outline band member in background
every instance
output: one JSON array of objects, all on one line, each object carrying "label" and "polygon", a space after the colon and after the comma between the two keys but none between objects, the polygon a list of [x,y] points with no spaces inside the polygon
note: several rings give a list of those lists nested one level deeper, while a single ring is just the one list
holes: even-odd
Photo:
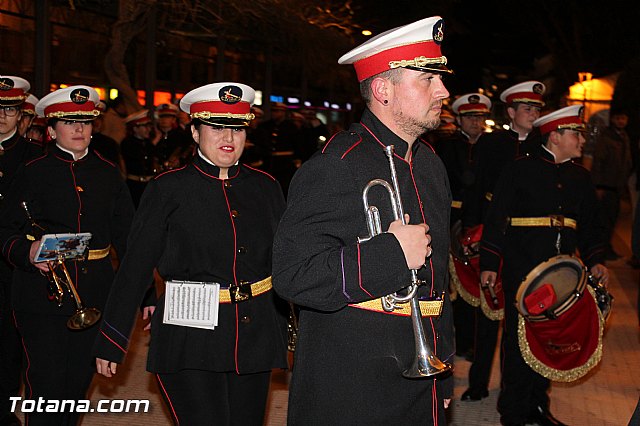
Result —
[{"label": "band member in background", "polygon": [[179,167],[189,162],[193,154],[194,145],[190,134],[179,126],[177,121],[178,107],[170,103],[166,103],[156,106],[156,131],[158,134],[154,136],[161,138],[157,144],[157,154],[164,170],[168,170]]},{"label": "band member in background", "polygon": [[[13,267],[12,304],[17,326],[23,340],[25,367],[25,393],[29,399],[62,400],[84,399],[94,373],[91,350],[99,327],[75,331],[67,329],[67,320],[78,309],[71,296],[65,292],[61,307],[50,299],[46,274],[49,270],[46,262],[34,263],[40,241],[22,204],[26,203],[32,219],[45,234],[91,232],[90,250],[85,261],[71,260],[64,263],[85,306],[103,309],[114,275],[109,253],[112,246],[120,256],[124,253],[133,210],[129,192],[116,166],[88,149],[91,138],[92,121],[99,113],[97,106],[99,99],[96,90],[86,86],[73,86],[50,93],[38,102],[35,112],[47,118],[49,135],[54,141],[47,154],[29,162],[20,170],[0,212],[0,245],[7,262]],[[24,414],[29,425],[76,425],[79,413],[33,412]]]},{"label": "band member in background", "polygon": [[[31,96],[27,92],[30,88],[30,84],[20,77],[0,75],[0,207],[4,204],[9,189],[19,168],[25,162],[42,154],[42,149],[39,144],[29,142],[22,137],[18,127],[22,122],[24,100]],[[9,397],[18,395],[20,387],[21,356],[22,350],[20,341],[11,314],[11,292],[12,268],[3,257],[0,261],[0,425],[8,425],[19,424],[19,420],[10,411],[10,402]],[[28,104],[27,111],[34,107]]]},{"label": "band member in background", "polygon": [[276,102],[271,104],[271,119],[270,119],[259,124],[258,128],[266,135],[269,149],[269,155],[265,169],[275,177],[280,183],[286,196],[290,182],[296,170],[295,161],[295,149],[302,136],[301,132],[287,115],[287,108],[285,104],[281,102]]},{"label": "band member in background", "polygon": [[271,267],[273,235],[286,205],[278,181],[265,173],[238,163],[244,148],[247,127],[254,114],[249,111],[255,95],[253,88],[237,83],[214,83],[192,90],[181,99],[181,108],[192,116],[192,136],[199,147],[192,163],[179,169],[162,174],[148,184],[135,217],[127,254],[122,263],[109,299],[95,349],[98,373],[111,377],[125,356],[138,305],[152,276],[154,266],[165,280],[205,288],[220,283],[218,321],[214,330],[170,324],[165,321],[165,296],[170,304],[174,297],[173,291],[166,290],[153,315],[147,369],[155,375],[175,424],[191,425],[218,424],[263,425],[272,368],[287,368],[286,317],[278,311],[277,300],[271,286]]},{"label": "band member in background", "polygon": [[[485,121],[488,117],[491,109],[491,102],[488,97],[479,93],[468,93],[457,98],[452,104],[452,108],[458,128],[452,136],[443,140],[437,145],[436,149],[445,166],[448,175],[453,199],[451,209],[451,226],[462,220],[464,210],[466,206],[465,200],[471,195],[475,180],[476,158],[476,143],[485,130]],[[456,332],[456,353],[470,360],[473,358],[474,333],[475,316],[478,312],[461,296],[453,302],[454,316],[454,321]],[[478,277],[471,283],[464,283],[477,287],[479,276],[479,270],[475,270],[473,275]],[[454,229],[461,229],[459,223]],[[459,295],[464,288],[458,290]],[[461,237],[455,235],[451,238]]]},{"label": "band member in background", "polygon": [[[409,286],[412,281],[410,269],[417,269],[419,278],[427,281],[418,291],[420,298],[443,294],[448,286],[447,271],[451,199],[445,167],[430,147],[418,139],[425,131],[437,127],[443,100],[449,96],[441,76],[449,71],[440,50],[443,34],[443,20],[433,16],[386,32],[340,57],[339,64],[354,64],[366,107],[360,122],[335,135],[322,151],[303,164],[292,181],[287,209],[279,226],[274,246],[274,286],[281,296],[301,307],[294,368],[289,397],[288,423],[292,425],[325,424],[445,424],[444,410],[452,393],[452,380],[439,375],[413,380],[402,376],[415,358],[413,322],[408,309],[389,313],[383,310],[380,298]],[[394,145],[400,197],[408,217],[407,225],[394,219],[388,192],[377,188],[369,193],[369,202],[379,208],[383,232],[362,243],[357,239],[368,235],[362,196],[365,186],[373,179],[391,180],[390,162],[384,152],[387,145]],[[450,361],[454,353],[451,305],[445,293],[441,317],[418,317],[415,324],[423,324],[427,341],[440,360]]]},{"label": "band member in background", "polygon": [[22,105],[22,116],[18,126],[18,131],[21,136],[26,137],[26,133],[33,121],[36,116],[35,110],[35,106],[39,100],[38,98],[31,94],[28,94],[27,98]]},{"label": "band member in background", "polygon": [[42,147],[41,150],[45,150],[46,136],[45,138],[46,128],[46,120],[42,117],[36,116],[31,122],[31,123],[25,134],[24,138],[28,141],[32,143],[33,145]]},{"label": "band member in background", "polygon": [[[509,87],[501,93],[500,98],[507,106],[507,112],[510,122],[510,129],[487,133],[481,136],[476,146],[476,159],[475,182],[465,202],[466,206],[463,212],[463,227],[467,229],[482,224],[491,201],[494,188],[504,168],[517,158],[532,153],[538,153],[540,146],[539,133],[532,123],[539,118],[541,109],[544,105],[542,96],[547,88],[539,81],[528,81]],[[469,373],[469,387],[460,398],[464,401],[476,401],[489,396],[488,387],[498,336],[499,322],[504,316],[504,307],[500,304],[497,309],[485,308],[491,312],[491,317],[484,315],[476,315],[474,347],[474,360]]]},{"label": "band member in background", "polygon": [[470,192],[475,182],[476,156],[476,145],[480,137],[484,135],[485,121],[489,116],[491,108],[491,102],[488,97],[479,93],[470,93],[461,96],[452,104],[452,108],[458,128],[454,134],[440,143],[437,148],[437,152],[445,165],[449,178],[453,198],[451,220],[452,224],[462,219],[462,211],[465,206],[464,200],[471,196]]},{"label": "band member in background", "polygon": [[90,146],[90,149],[98,152],[101,156],[121,168],[121,160],[120,147],[116,141],[103,133],[104,127],[104,116],[107,106],[103,101],[100,101],[98,105],[98,109],[101,114],[94,119],[92,127],[92,134]]},{"label": "band member in background", "polygon": [[125,118],[129,134],[122,142],[120,148],[124,164],[124,168],[128,186],[135,206],[137,209],[141,197],[149,181],[153,179],[158,173],[159,163],[156,153],[156,144],[159,140],[159,137],[152,141],[150,137],[153,126],[148,110],[144,109],[131,114]]},{"label": "band member in background", "polygon": [[[541,425],[562,425],[549,413],[549,380],[532,370],[524,361],[518,343],[518,313],[515,306],[516,294],[522,279],[539,263],[559,254],[575,254],[577,250],[593,275],[607,284],[608,271],[602,264],[604,253],[603,230],[596,217],[596,195],[588,171],[571,160],[580,157],[584,141],[584,125],[581,120],[581,106],[569,106],[535,120],[534,125],[540,129],[544,143],[538,154],[519,158],[507,167],[497,184],[484,226],[484,232],[481,244],[481,281],[494,285],[501,258],[503,262],[503,285],[505,296],[505,318],[502,341],[503,357],[502,382],[498,404],[502,425],[534,423]],[[551,218],[562,218],[554,222]]]}]

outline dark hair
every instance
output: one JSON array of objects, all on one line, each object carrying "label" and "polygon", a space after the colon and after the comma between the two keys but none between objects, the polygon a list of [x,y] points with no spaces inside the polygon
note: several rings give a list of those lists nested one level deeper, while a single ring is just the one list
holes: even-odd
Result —
[{"label": "dark hair", "polygon": [[617,108],[612,108],[610,111],[610,117],[612,117],[616,115],[627,115],[625,116],[629,117],[627,110],[621,107],[615,107]]}]

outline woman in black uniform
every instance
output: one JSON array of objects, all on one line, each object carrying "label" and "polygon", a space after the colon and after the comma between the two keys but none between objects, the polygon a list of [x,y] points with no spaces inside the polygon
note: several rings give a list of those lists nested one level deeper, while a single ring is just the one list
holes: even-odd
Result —
[{"label": "woman in black uniform", "polygon": [[[196,89],[185,95],[179,106],[193,119],[192,134],[199,148],[192,164],[160,175],[149,183],[138,207],[128,244],[129,250],[121,265],[106,307],[95,349],[98,372],[110,378],[124,359],[136,311],[155,267],[167,282],[182,282],[169,288],[159,301],[152,323],[147,369],[155,374],[175,424],[262,425],[272,368],[286,368],[286,319],[278,310],[270,279],[273,235],[285,206],[284,198],[278,182],[269,175],[238,163],[246,140],[246,129],[253,115],[249,112],[255,90],[239,83],[214,83]],[[168,324],[173,308],[165,311],[165,295],[174,308],[175,293],[182,289],[212,288],[214,282],[220,284],[218,322],[214,330],[184,325]],[[184,308],[213,300],[206,298],[179,305]]]},{"label": "woman in black uniform", "polygon": [[[89,149],[93,121],[100,113],[96,106],[99,101],[98,92],[87,86],[73,86],[50,93],[36,104],[36,113],[47,118],[48,132],[53,141],[46,154],[29,162],[18,172],[0,213],[0,245],[7,260],[14,268],[12,287],[12,304],[17,326],[23,340],[25,400],[76,400],[84,399],[94,373],[92,348],[99,327],[71,331],[67,325],[68,319],[78,308],[66,290],[60,306],[49,298],[47,278],[43,275],[49,269],[46,262],[35,262],[35,255],[40,243],[37,229],[31,229],[31,222],[21,202],[25,202],[32,218],[41,228],[39,233],[57,234],[91,232],[90,250],[85,261],[67,260],[65,264],[84,306],[103,310],[114,276],[110,253],[112,246],[119,256],[123,256],[133,213],[133,205],[127,187],[115,165]],[[28,425],[76,425],[79,415],[67,409],[64,413],[34,411],[25,415]]]}]

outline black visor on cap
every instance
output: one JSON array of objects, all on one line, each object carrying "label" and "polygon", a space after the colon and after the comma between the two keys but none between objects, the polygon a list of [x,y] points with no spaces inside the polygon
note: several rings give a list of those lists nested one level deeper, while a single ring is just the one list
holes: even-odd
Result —
[{"label": "black visor on cap", "polygon": [[444,74],[454,74],[454,72],[448,68],[447,69],[446,65],[440,65],[435,64],[431,65],[428,65],[420,67],[416,66],[407,66],[403,68],[411,69],[416,71],[425,72],[430,72]]},{"label": "black visor on cap", "polygon": [[47,125],[55,121],[69,122],[93,122],[97,118],[96,116],[76,115],[67,115],[69,116],[57,117],[49,117],[47,120]]},{"label": "black visor on cap", "polygon": [[23,104],[24,100],[25,99],[0,99],[0,107],[17,107]]},{"label": "black visor on cap", "polygon": [[237,119],[233,118],[212,117],[207,119],[199,118],[195,119],[203,123],[203,124],[218,127],[248,127],[250,121],[248,120]]}]

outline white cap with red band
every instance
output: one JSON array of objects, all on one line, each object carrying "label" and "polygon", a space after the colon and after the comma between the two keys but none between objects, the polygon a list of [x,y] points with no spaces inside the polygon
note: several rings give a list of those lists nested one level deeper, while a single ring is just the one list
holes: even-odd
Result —
[{"label": "white cap with red band", "polygon": [[130,125],[135,126],[151,123],[151,120],[149,116],[149,111],[146,109],[142,109],[131,114],[127,116],[124,120],[125,123]]},{"label": "white cap with red band", "polygon": [[558,110],[539,118],[533,122],[533,127],[539,127],[542,135],[547,134],[553,131],[565,129],[580,131],[585,131],[586,128],[583,121],[583,105],[572,105]]},{"label": "white cap with red band", "polygon": [[527,81],[515,85],[503,91],[500,96],[500,100],[510,105],[517,103],[523,103],[541,107],[545,105],[544,101],[541,99],[546,89],[545,85],[538,81]]},{"label": "white cap with red band", "polygon": [[35,109],[37,114],[48,119],[58,119],[76,121],[90,121],[95,119],[101,113],[96,104],[100,103],[99,95],[96,90],[88,86],[78,85],[56,90],[43,97],[36,105]]},{"label": "white cap with red band", "polygon": [[4,76],[0,75],[0,106],[18,106],[24,102],[28,95],[28,90],[30,89],[30,85],[28,81],[22,78],[14,76]]},{"label": "white cap with red band", "polygon": [[175,104],[169,103],[164,103],[156,106],[156,115],[158,116],[167,115],[176,116],[178,112],[178,108]]},{"label": "white cap with red band", "polygon": [[491,109],[492,103],[488,97],[479,93],[468,93],[457,98],[452,105],[452,111],[458,115],[480,115],[489,114]]},{"label": "white cap with red band", "polygon": [[22,110],[23,114],[32,115],[36,115],[35,109],[35,105],[38,103],[39,99],[33,95],[29,93],[26,99],[22,105]]},{"label": "white cap with red band", "polygon": [[388,70],[401,67],[428,72],[439,72],[452,73],[446,66],[448,60],[441,53],[440,45],[443,39],[444,22],[438,15],[403,26],[389,30],[375,37],[346,53],[338,60],[338,64],[353,64],[359,81],[363,80]]},{"label": "white cap with red band", "polygon": [[209,84],[195,89],[187,93],[180,101],[180,108],[185,112],[189,113],[192,119],[198,119],[205,123],[214,125],[235,127],[240,126],[247,126],[254,116],[250,109],[255,97],[254,89],[244,84],[232,82],[222,82]]}]

